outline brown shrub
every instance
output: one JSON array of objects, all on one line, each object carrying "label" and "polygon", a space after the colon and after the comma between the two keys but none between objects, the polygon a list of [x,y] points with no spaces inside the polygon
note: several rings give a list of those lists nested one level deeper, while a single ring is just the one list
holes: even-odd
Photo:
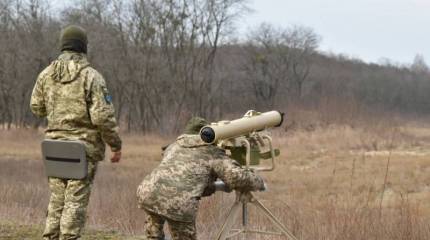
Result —
[{"label": "brown shrub", "polygon": [[[429,221],[425,215],[430,212],[430,205],[427,200],[430,195],[427,187],[430,168],[429,137],[415,127],[406,126],[401,129],[396,128],[394,140],[386,139],[386,135],[365,130],[339,126],[333,126],[326,128],[317,128],[312,131],[275,132],[275,145],[280,148],[282,153],[274,172],[262,174],[269,186],[269,191],[255,195],[301,239],[430,239]],[[107,230],[115,230],[128,234],[141,234],[145,217],[143,212],[136,208],[135,190],[142,179],[159,163],[161,151],[159,147],[172,141],[173,137],[165,138],[154,136],[125,135],[124,158],[120,164],[112,164],[107,161],[101,163],[95,182],[89,207],[88,228]],[[43,224],[49,193],[47,182],[39,154],[39,142],[42,136],[37,132],[2,132],[0,136],[1,141],[0,174],[0,221],[10,221],[27,224]],[[234,199],[234,194],[218,193],[211,197],[202,200],[198,220],[199,239],[209,239],[214,237]],[[250,206],[250,225],[258,229],[273,230],[272,223]],[[391,161],[385,188],[383,188],[388,152],[391,152]],[[279,237],[261,237],[250,235],[245,239],[283,239]],[[378,148],[371,147],[369,138],[377,141]],[[411,138],[420,145],[410,144]],[[390,150],[388,142],[394,142]]]}]

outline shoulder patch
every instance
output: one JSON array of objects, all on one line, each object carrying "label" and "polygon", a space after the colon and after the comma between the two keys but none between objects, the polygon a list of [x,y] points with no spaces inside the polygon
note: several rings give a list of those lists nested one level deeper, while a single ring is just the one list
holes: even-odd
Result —
[{"label": "shoulder patch", "polygon": [[112,104],[113,99],[111,95],[107,94],[105,94],[104,97],[107,104]]}]

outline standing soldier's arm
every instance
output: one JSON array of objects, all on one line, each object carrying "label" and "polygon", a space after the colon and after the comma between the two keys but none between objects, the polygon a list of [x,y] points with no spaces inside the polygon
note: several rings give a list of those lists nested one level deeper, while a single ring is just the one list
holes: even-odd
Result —
[{"label": "standing soldier's arm", "polygon": [[239,163],[234,160],[230,158],[221,150],[215,154],[217,159],[212,161],[212,168],[216,174],[228,187],[228,188],[243,191],[251,191],[264,190],[264,182],[262,178],[251,170],[242,168]]},{"label": "standing soldier's arm", "polygon": [[42,118],[47,116],[46,108],[43,93],[43,83],[44,79],[43,77],[43,73],[41,73],[38,77],[35,85],[32,92],[30,103],[30,108],[33,113],[34,114],[38,117]]},{"label": "standing soldier's arm", "polygon": [[[91,119],[92,123],[98,127],[101,133],[103,139],[110,147],[112,152],[116,153],[120,153],[122,145],[122,143],[118,133],[118,128],[117,123],[115,119],[114,109],[111,96],[108,91],[104,80],[100,74],[96,74],[91,87],[91,103],[89,109]],[[113,163],[115,161],[112,159]]]}]

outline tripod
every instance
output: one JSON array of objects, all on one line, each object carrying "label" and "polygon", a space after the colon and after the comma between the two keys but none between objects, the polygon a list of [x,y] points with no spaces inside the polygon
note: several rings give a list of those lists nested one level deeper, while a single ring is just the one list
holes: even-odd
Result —
[{"label": "tripod", "polygon": [[[257,199],[248,191],[246,192],[236,191],[236,199],[228,214],[226,219],[217,235],[216,240],[225,240],[243,233],[244,234],[250,233],[268,235],[275,235],[284,236],[291,240],[298,240],[273,214]],[[272,138],[265,133],[259,133],[255,132],[246,137],[239,137],[223,143],[225,146],[236,147],[245,146],[246,150],[245,157],[245,168],[249,169],[253,169],[257,171],[273,171],[275,167],[275,150],[272,145]],[[248,204],[252,204],[272,221],[272,222],[277,228],[279,232],[274,232],[255,230],[248,228]],[[257,158],[259,159],[265,155],[260,153],[260,148],[256,144],[258,143],[263,146],[267,144],[269,148],[268,157],[270,160],[270,166],[255,166],[251,167],[251,154],[255,157],[256,153],[251,151],[251,149],[258,150]],[[240,229],[232,229],[241,207],[242,207],[242,225]],[[217,191],[227,191],[225,184],[221,181],[214,182]]]},{"label": "tripod", "polygon": [[[236,199],[228,214],[228,215],[217,236],[215,240],[225,240],[240,234],[253,233],[257,234],[270,235],[278,235],[287,237],[292,240],[298,240],[276,217],[257,199],[253,196],[251,192],[236,192]],[[260,210],[271,220],[274,225],[278,228],[279,232],[260,231],[258,230],[249,229],[248,225],[248,212],[247,208],[249,203],[254,205]],[[242,228],[238,229],[232,229],[236,218],[239,212],[242,206]]]}]

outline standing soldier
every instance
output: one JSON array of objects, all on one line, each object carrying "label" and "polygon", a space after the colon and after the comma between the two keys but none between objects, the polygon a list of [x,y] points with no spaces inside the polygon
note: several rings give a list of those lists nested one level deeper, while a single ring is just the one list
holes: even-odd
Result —
[{"label": "standing soldier", "polygon": [[32,93],[30,105],[32,112],[39,117],[46,117],[48,121],[46,132],[46,139],[71,140],[79,140],[84,143],[88,162],[88,174],[86,178],[78,180],[49,177],[49,185],[51,193],[43,239],[48,240],[72,240],[79,239],[86,220],[86,210],[89,200],[91,188],[96,171],[98,161],[104,160],[105,142],[109,145],[113,154],[110,162],[119,162],[121,157],[121,140],[118,134],[118,129],[114,114],[112,99],[107,89],[105,81],[99,72],[91,67],[86,57],[87,49],[87,36],[85,30],[80,27],[71,25],[62,30],[60,38],[61,50],[61,55],[39,74]]},{"label": "standing soldier", "polygon": [[174,143],[168,146],[164,153],[162,162],[150,175],[146,176],[137,191],[139,207],[144,209],[147,214],[147,219],[145,225],[144,239],[164,239],[163,225],[167,221],[173,240],[196,240],[196,230],[195,223],[199,200],[203,196],[210,195],[214,191],[208,190],[218,177],[231,189],[246,191],[264,190],[264,181],[252,171],[241,168],[239,164],[227,156],[223,150],[214,145],[209,145],[203,142],[198,134],[200,129],[206,125],[206,120],[199,118],[192,118],[188,123],[184,134],[178,137]]}]

